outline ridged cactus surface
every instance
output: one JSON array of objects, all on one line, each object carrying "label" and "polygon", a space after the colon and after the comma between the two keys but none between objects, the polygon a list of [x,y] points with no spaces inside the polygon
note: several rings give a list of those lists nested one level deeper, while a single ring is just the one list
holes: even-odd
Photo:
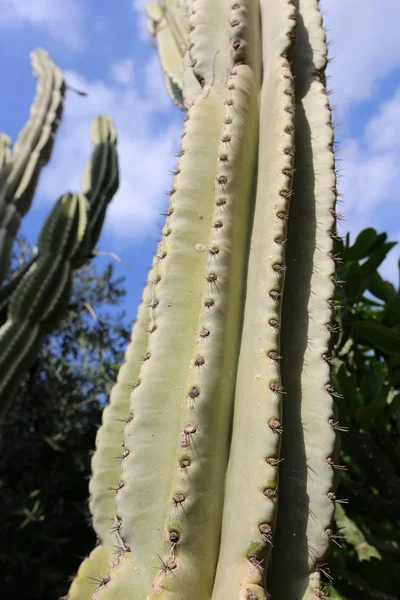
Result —
[{"label": "ridged cactus surface", "polygon": [[142,299],[129,348],[98,433],[90,489],[94,528],[110,554],[109,567],[93,595],[93,600],[267,600],[326,599],[320,569],[336,534],[333,523],[339,452],[338,425],[330,376],[334,322],[336,182],[331,114],[325,86],[326,40],[317,0],[162,0],[147,6],[149,27],[156,40],[168,92],[187,110],[165,224]]},{"label": "ridged cactus surface", "polygon": [[27,123],[20,133],[13,147],[8,136],[1,134],[0,139],[0,285],[8,271],[12,245],[23,217],[29,210],[38,181],[42,167],[47,164],[50,158],[56,133],[62,114],[66,86],[62,72],[53,62],[46,51],[40,48],[31,53],[32,66],[34,74],[38,79],[36,95],[30,111],[30,117]]},{"label": "ridged cactus surface", "polygon": [[92,155],[85,168],[82,178],[83,193],[65,194],[59,198],[44,225],[39,237],[37,254],[32,261],[20,270],[0,292],[0,309],[8,315],[0,328],[0,413],[7,406],[22,378],[29,369],[43,342],[44,335],[50,331],[60,317],[70,294],[73,272],[91,258],[103,224],[107,207],[118,187],[119,176],[116,148],[117,137],[114,124],[108,116],[100,115],[93,120],[91,128],[91,139],[94,147]]}]

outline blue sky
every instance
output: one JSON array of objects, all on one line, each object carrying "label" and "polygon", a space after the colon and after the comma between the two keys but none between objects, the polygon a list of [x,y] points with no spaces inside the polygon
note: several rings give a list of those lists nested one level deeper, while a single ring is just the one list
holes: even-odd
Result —
[{"label": "blue sky", "polygon": [[[0,130],[15,138],[27,119],[35,90],[35,81],[31,73],[29,53],[38,46],[46,48],[55,62],[63,69],[69,84],[88,92],[86,99],[69,92],[51,163],[44,169],[31,211],[24,220],[22,232],[34,243],[41,224],[59,195],[66,191],[79,190],[81,171],[90,153],[89,128],[91,120],[99,113],[109,113],[118,127],[121,182],[120,188],[110,207],[99,246],[100,250],[117,253],[123,260],[118,272],[127,276],[127,295],[125,308],[130,319],[134,318],[163,220],[159,213],[165,209],[167,197],[164,193],[170,185],[183,115],[166,96],[156,51],[152,46],[144,16],[144,0],[0,0],[0,69],[2,74],[3,92],[0,96]],[[346,217],[341,229],[354,235],[367,226],[388,232],[392,240],[400,240],[400,38],[398,26],[400,22],[400,2],[394,0],[375,0],[320,0],[330,43],[329,86],[333,91],[341,189],[343,201],[339,209]],[[397,262],[400,251],[395,247],[382,269],[382,274],[397,283]]]}]

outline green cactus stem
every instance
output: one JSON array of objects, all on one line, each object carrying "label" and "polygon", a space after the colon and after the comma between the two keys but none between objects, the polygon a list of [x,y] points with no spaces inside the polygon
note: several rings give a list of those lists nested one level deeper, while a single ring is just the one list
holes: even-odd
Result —
[{"label": "green cactus stem", "polygon": [[118,165],[115,145],[116,137],[114,125],[108,117],[100,116],[93,121],[91,132],[95,146],[91,160],[86,168],[84,179],[86,195],[68,193],[60,197],[45,223],[41,232],[38,243],[38,254],[24,275],[10,280],[2,297],[2,305],[7,302],[7,319],[0,328],[0,413],[4,410],[23,376],[28,370],[39,350],[46,332],[49,332],[60,317],[70,293],[73,270],[83,265],[93,255],[93,244],[97,241],[105,215],[106,208],[118,186]]},{"label": "green cactus stem", "polygon": [[22,373],[25,373],[41,345],[43,335],[52,325],[58,317],[63,301],[70,293],[72,266],[81,264],[80,253],[87,227],[87,200],[83,195],[67,194],[60,198],[43,227],[38,244],[39,254],[38,259],[25,275],[12,295],[9,303],[7,320],[0,330],[0,370],[1,374],[0,387],[0,406],[3,410],[19,381]]},{"label": "green cactus stem", "polygon": [[186,53],[188,44],[189,24],[187,16],[183,8],[174,0],[160,0],[162,1],[146,4],[147,20],[149,30],[152,36],[156,38],[159,57],[164,76],[167,92],[170,97],[179,108],[184,108],[183,88],[184,72],[184,67],[183,58]]},{"label": "green cactus stem", "polygon": [[60,122],[62,113],[66,86],[62,72],[53,62],[46,51],[40,48],[31,53],[32,66],[34,74],[38,79],[36,95],[30,111],[30,119],[20,133],[12,149],[11,142],[7,136],[2,135],[0,145],[0,284],[8,271],[12,245],[20,225],[22,217],[26,214],[30,207],[42,167],[47,164],[50,158],[57,129]]}]

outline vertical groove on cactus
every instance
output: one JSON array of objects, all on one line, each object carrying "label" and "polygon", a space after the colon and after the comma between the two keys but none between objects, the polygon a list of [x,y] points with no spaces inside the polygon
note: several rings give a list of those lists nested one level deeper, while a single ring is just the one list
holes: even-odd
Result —
[{"label": "vertical groove on cactus", "polygon": [[[180,430],[166,520],[164,548],[159,549],[163,562],[174,561],[173,577],[162,568],[155,578],[149,598],[188,598],[209,599],[211,594],[219,546],[225,475],[227,460],[229,426],[231,419],[243,298],[249,226],[252,204],[258,121],[259,62],[252,68],[248,67],[246,53],[239,54],[236,41],[242,41],[243,30],[237,27],[231,38],[234,67],[227,83],[223,124],[221,130],[216,170],[214,224],[221,223],[221,228],[212,227],[209,243],[209,260],[204,276],[204,286],[198,330],[207,330],[210,334],[205,340],[197,340],[193,348],[182,408]],[[244,11],[240,16],[245,30],[246,20],[258,23],[258,3],[253,3],[249,16]],[[223,217],[219,208],[221,200],[225,200]],[[256,46],[259,40],[256,34],[251,42]],[[189,461],[184,470],[180,467],[185,461]],[[248,2],[242,2],[242,8],[247,7]]]},{"label": "vertical groove on cactus", "polygon": [[267,569],[278,500],[277,463],[279,458],[281,406],[284,391],[281,384],[279,362],[279,329],[284,272],[284,243],[292,175],[293,149],[293,82],[287,55],[292,44],[295,8],[287,2],[283,5],[262,1],[263,81],[261,91],[257,191],[248,263],[247,286],[235,397],[234,418],[227,478],[220,555],[212,599],[228,598],[247,598],[264,599],[263,572]]},{"label": "vertical groove on cactus", "polygon": [[289,224],[287,251],[287,274],[282,317],[282,380],[285,387],[283,457],[279,483],[280,500],[271,574],[272,600],[289,600],[305,598],[321,598],[320,575],[318,568],[327,553],[330,542],[335,538],[332,526],[334,507],[330,494],[335,488],[335,464],[338,451],[338,434],[331,425],[335,410],[333,398],[335,393],[330,383],[330,368],[325,359],[330,349],[330,334],[326,326],[331,319],[334,284],[331,277],[335,270],[331,255],[335,227],[334,210],[336,198],[336,183],[331,114],[325,87],[326,42],[317,0],[299,0],[295,48],[294,73],[296,82],[295,155],[294,193]]},{"label": "vertical groove on cactus", "polygon": [[2,153],[3,164],[0,174],[0,284],[8,269],[12,245],[22,218],[29,210],[39,177],[42,166],[46,165],[50,158],[56,132],[61,118],[66,87],[62,72],[53,62],[46,51],[40,48],[31,53],[31,57],[34,75],[38,78],[36,95],[30,111],[30,119],[21,131],[10,155],[9,145],[3,135]]},{"label": "vertical groove on cactus", "polygon": [[219,133],[223,112],[223,99],[209,90],[210,94],[199,96],[187,113],[176,172],[170,192],[171,203],[163,233],[163,257],[159,262],[156,274],[152,282],[154,297],[153,301],[157,303],[155,329],[149,340],[147,359],[143,362],[139,376],[141,383],[132,393],[131,408],[134,417],[125,427],[125,448],[131,454],[122,462],[121,487],[116,493],[117,515],[121,520],[120,535],[125,545],[130,548],[135,565],[149,590],[154,576],[154,567],[159,565],[155,550],[163,542],[164,534],[165,508],[168,502],[182,399],[186,396],[186,374],[190,352],[198,336],[197,324],[201,301],[204,277],[208,256],[206,250],[214,205],[214,185]]}]

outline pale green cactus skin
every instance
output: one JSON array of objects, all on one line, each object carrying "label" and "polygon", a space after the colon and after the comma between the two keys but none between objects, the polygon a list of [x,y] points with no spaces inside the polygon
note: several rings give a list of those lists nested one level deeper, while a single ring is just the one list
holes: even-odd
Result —
[{"label": "pale green cactus skin", "polygon": [[0,330],[0,412],[4,410],[24,375],[30,367],[42,344],[44,335],[49,332],[60,317],[71,290],[73,270],[79,268],[93,256],[93,251],[102,227],[107,206],[118,188],[118,163],[116,149],[116,134],[114,125],[109,117],[100,115],[92,123],[91,136],[94,147],[93,154],[83,174],[83,185],[85,194],[68,193],[60,197],[47,219],[39,236],[37,254],[0,292],[0,308],[7,307],[7,317]]},{"label": "pale green cactus skin", "polygon": [[32,66],[34,74],[38,79],[36,95],[30,111],[30,118],[25,126],[21,131],[13,147],[8,136],[1,134],[0,139],[0,284],[8,271],[12,245],[23,217],[30,208],[42,167],[47,164],[50,158],[57,129],[61,119],[66,87],[62,71],[54,64],[45,50],[39,48],[31,53]]},{"label": "pale green cactus skin", "polygon": [[[93,594],[93,600],[313,600],[326,598],[319,570],[335,537],[333,526],[339,450],[338,427],[330,376],[335,258],[332,252],[335,229],[336,180],[331,115],[325,87],[326,42],[317,0],[171,0],[147,5],[150,29],[157,38],[161,63],[170,80],[174,77],[187,111],[163,234],[144,294],[126,358],[97,437],[91,489],[95,528],[103,543],[119,545],[119,555]],[[189,31],[184,52],[179,40],[173,14],[178,14],[181,31]],[[113,503],[105,493],[107,485],[116,489]],[[121,467],[111,462],[119,447]],[[115,417],[126,421],[122,435]]]},{"label": "pale green cactus skin", "polygon": [[91,600],[94,590],[98,584],[107,574],[109,562],[109,554],[107,549],[103,546],[97,546],[83,562],[80,566],[77,574],[68,592],[68,600]]}]

